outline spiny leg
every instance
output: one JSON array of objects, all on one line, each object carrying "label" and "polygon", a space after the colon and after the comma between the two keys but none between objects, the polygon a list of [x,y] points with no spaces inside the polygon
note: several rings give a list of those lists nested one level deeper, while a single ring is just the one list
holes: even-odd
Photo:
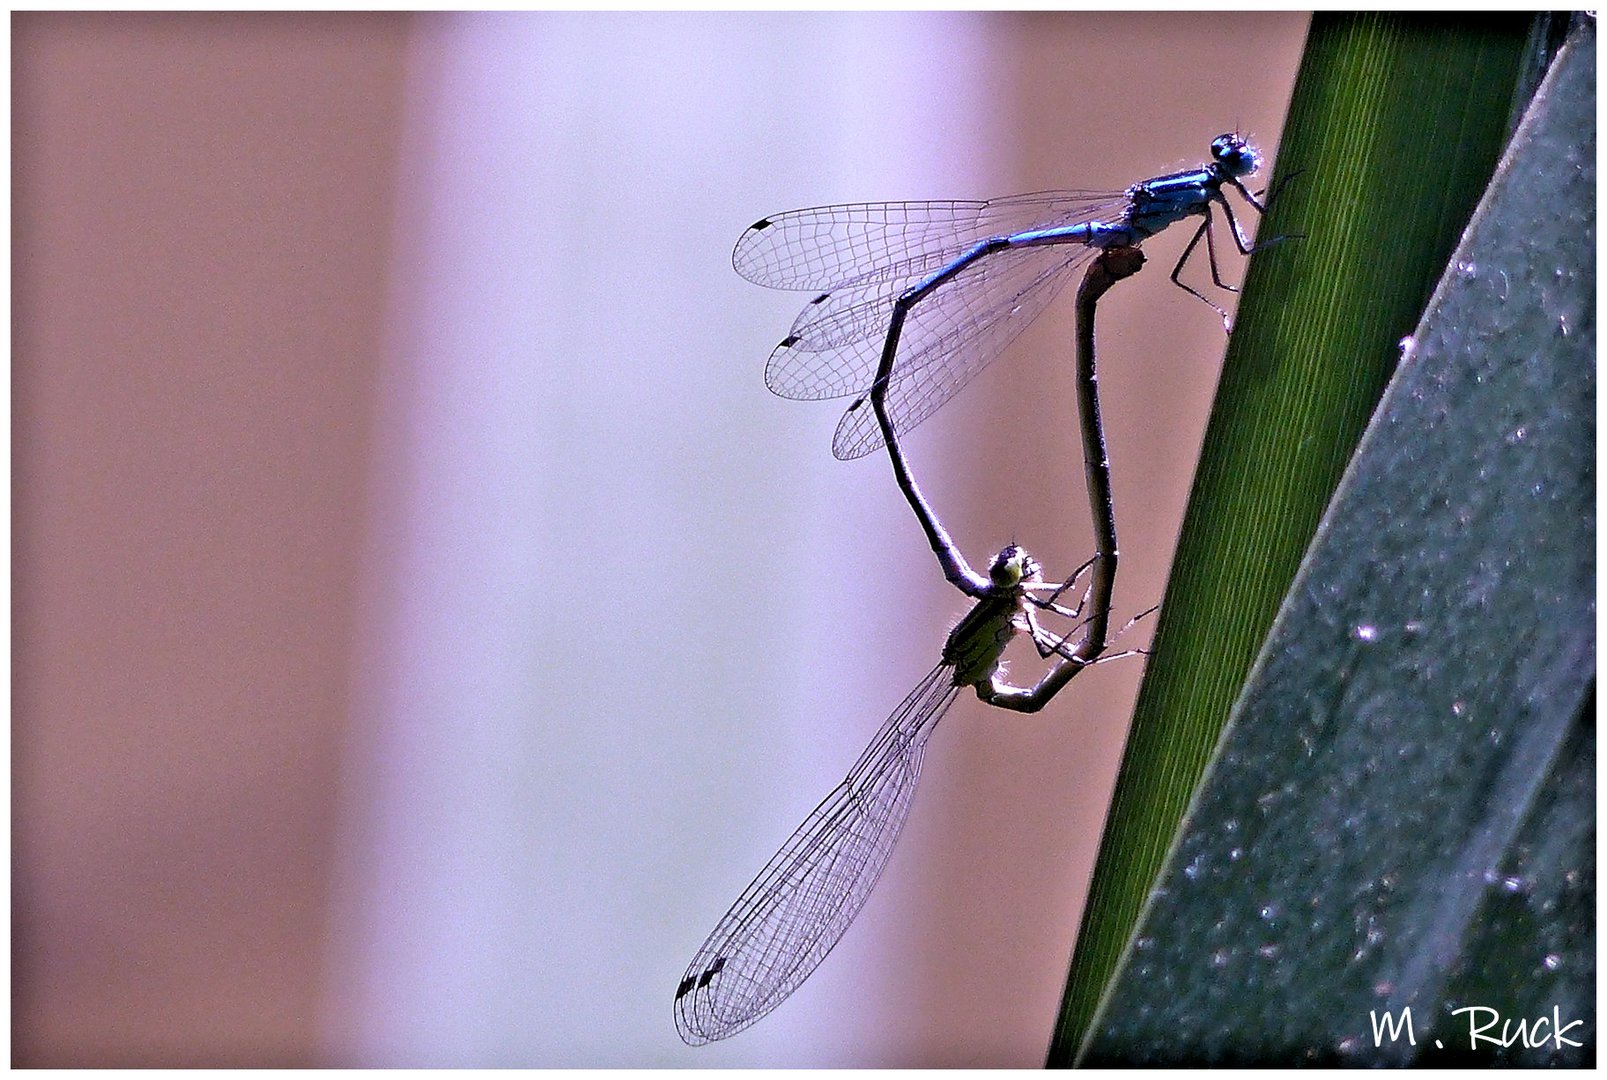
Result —
[{"label": "spiny leg", "polygon": [[[1051,655],[1059,655],[1068,659],[1077,658],[1065,650],[1071,637],[1093,620],[1093,615],[1075,624],[1065,633],[1058,636],[1043,630],[1030,610],[1027,615],[1027,620],[1040,656],[1046,658]],[[1160,605],[1156,604],[1132,617],[1113,634],[1108,635],[1106,645],[1115,641],[1140,620],[1158,611]],[[1139,654],[1148,655],[1148,650],[1140,648],[1109,655],[1102,654],[1091,663],[1124,656]],[[1086,594],[1077,611],[1070,611],[1056,607],[1055,612],[1075,619],[1088,598]]]},{"label": "spiny leg", "polygon": [[[1138,655],[1147,656],[1152,655],[1152,650],[1142,647],[1136,647],[1113,653],[1104,653],[1093,660],[1089,664],[1099,664]],[[1132,617],[1125,625],[1114,634],[1109,637],[1112,643],[1140,620],[1158,611],[1160,605],[1156,604]]]},{"label": "spiny leg", "polygon": [[[1219,193],[1216,200],[1222,207],[1228,219],[1234,238],[1235,244],[1241,254],[1250,255],[1288,240],[1304,238],[1304,234],[1294,233],[1281,235],[1251,244],[1245,240],[1228,200]],[[1273,197],[1279,193],[1294,174],[1290,174],[1279,181],[1277,187],[1264,203],[1258,202],[1239,181],[1232,181],[1234,187],[1252,208],[1263,217]]]},{"label": "spiny leg", "polygon": [[1205,236],[1209,267],[1213,283],[1219,288],[1236,293],[1240,291],[1237,287],[1226,283],[1221,278],[1214,245],[1214,232],[1212,216],[1207,212],[1205,223]]},{"label": "spiny leg", "polygon": [[[1172,283],[1208,305],[1222,320],[1226,329],[1231,326],[1230,316],[1223,308],[1182,280],[1180,275],[1203,236],[1207,239],[1207,249],[1213,278],[1220,285],[1220,276],[1215,262],[1214,249],[1210,230],[1212,213],[1208,205],[1203,221],[1183,250],[1170,275]],[[1237,230],[1235,226],[1235,235],[1237,241]]]}]

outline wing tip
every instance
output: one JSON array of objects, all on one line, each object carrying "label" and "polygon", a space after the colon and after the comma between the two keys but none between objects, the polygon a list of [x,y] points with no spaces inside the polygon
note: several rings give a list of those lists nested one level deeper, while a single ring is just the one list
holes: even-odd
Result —
[{"label": "wing tip", "polygon": [[861,410],[870,402],[868,396],[862,395],[852,402],[845,411],[834,434],[832,446],[833,457],[841,461],[851,461],[867,455],[885,445],[878,421],[864,421],[867,413]]}]

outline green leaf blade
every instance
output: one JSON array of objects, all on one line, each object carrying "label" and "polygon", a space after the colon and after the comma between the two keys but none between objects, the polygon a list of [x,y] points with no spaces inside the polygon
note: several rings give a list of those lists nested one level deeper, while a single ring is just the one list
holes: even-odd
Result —
[{"label": "green leaf blade", "polygon": [[[1116,979],[1101,1004],[1080,1060],[1124,1064],[1587,1064],[1594,1059],[1594,570],[1594,31],[1584,31],[1559,61],[1442,280],[1289,593]],[[1460,1009],[1495,1008],[1510,1021],[1547,1014],[1582,1021],[1584,1045],[1472,1047]],[[1371,1026],[1377,1013],[1414,1010],[1417,1041],[1373,1042]]]},{"label": "green leaf blade", "polygon": [[1253,259],[1213,412],[1110,814],[1049,1061],[1070,1065],[1248,672],[1337,482],[1399,356],[1398,342],[1411,331],[1500,153],[1529,26],[1527,17],[1444,19],[1385,15],[1316,16],[1279,151],[1278,174],[1302,170],[1280,193],[1258,232],[1261,237],[1300,234]]}]

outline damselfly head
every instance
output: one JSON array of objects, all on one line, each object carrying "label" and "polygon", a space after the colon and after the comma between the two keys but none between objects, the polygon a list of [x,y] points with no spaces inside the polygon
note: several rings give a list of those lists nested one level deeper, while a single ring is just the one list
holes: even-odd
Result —
[{"label": "damselfly head", "polygon": [[1217,137],[1211,144],[1210,150],[1213,159],[1227,176],[1237,178],[1252,175],[1260,168],[1262,162],[1259,153],[1245,138],[1236,133],[1227,133]]},{"label": "damselfly head", "polygon": [[1041,566],[1026,550],[1012,543],[1004,548],[997,554],[990,567],[989,574],[991,583],[997,588],[1013,588],[1025,581],[1038,579],[1041,575]]}]

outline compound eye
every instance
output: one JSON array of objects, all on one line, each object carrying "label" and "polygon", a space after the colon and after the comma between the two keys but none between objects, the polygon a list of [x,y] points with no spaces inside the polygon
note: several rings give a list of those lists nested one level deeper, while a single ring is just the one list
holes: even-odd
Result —
[{"label": "compound eye", "polygon": [[1000,551],[990,568],[990,578],[993,584],[1002,587],[1012,587],[1019,583],[1023,575],[1023,561],[1028,558],[1016,545],[1012,544]]},{"label": "compound eye", "polygon": [[1214,159],[1221,160],[1235,150],[1237,141],[1233,136],[1224,134],[1216,138],[1211,144],[1210,151]]}]

